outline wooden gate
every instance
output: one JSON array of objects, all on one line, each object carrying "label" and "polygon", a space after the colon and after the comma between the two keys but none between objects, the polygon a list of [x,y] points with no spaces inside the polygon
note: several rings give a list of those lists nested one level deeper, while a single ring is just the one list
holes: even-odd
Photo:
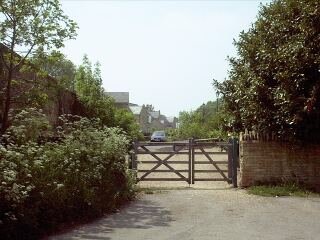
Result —
[{"label": "wooden gate", "polygon": [[[198,181],[225,181],[233,184],[234,187],[237,187],[237,141],[234,139],[230,139],[229,142],[218,142],[211,139],[189,139],[191,140],[180,142],[134,142],[130,167],[137,171],[137,182],[142,181],[184,181],[190,184],[193,184]],[[222,161],[219,156],[225,156]]]}]

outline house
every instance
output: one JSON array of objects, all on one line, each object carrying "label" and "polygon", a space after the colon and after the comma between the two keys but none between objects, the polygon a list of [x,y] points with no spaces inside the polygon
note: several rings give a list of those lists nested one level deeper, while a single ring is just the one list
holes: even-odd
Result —
[{"label": "house", "polygon": [[164,130],[168,128],[175,128],[176,126],[177,118],[176,118],[171,122],[168,120],[166,116],[161,114],[160,111],[156,111],[154,110],[152,105],[145,105],[139,106],[135,104],[130,104],[129,108],[130,110],[133,114],[142,131],[145,135],[150,135],[153,131],[158,130]]},{"label": "house", "polygon": [[129,108],[130,110],[133,114],[143,133],[147,134],[148,132],[149,134],[149,114],[148,109],[145,105],[141,106],[136,105],[134,104],[130,104]]},{"label": "house", "polygon": [[106,92],[105,94],[110,97],[114,99],[115,105],[116,107],[120,108],[129,109],[129,92]]},{"label": "house", "polygon": [[168,123],[168,128],[174,128],[172,129],[178,128],[178,118],[176,117],[167,117]]}]

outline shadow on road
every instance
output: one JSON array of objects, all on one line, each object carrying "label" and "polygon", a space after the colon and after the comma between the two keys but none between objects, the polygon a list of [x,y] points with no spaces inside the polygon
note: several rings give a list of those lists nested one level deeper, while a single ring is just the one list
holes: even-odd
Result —
[{"label": "shadow on road", "polygon": [[101,239],[105,240],[112,239],[108,235],[108,233],[111,233],[117,229],[125,228],[128,229],[132,228],[137,229],[146,229],[154,227],[165,226],[169,226],[170,222],[173,221],[171,213],[163,207],[152,201],[148,200],[137,200],[136,202],[132,203],[123,209],[119,212],[105,217],[90,224],[85,225],[74,230],[69,233],[58,236],[53,236],[47,239],[55,240],[53,239]]}]

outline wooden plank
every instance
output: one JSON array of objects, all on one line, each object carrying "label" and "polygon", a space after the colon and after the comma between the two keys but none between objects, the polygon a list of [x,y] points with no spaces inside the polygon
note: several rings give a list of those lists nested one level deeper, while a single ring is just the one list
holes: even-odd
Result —
[{"label": "wooden plank", "polygon": [[232,140],[232,146],[233,144],[232,149],[233,149],[232,153],[233,151],[232,158],[232,182],[234,187],[236,188],[238,187],[237,182],[237,151],[236,146],[237,148],[236,140],[234,137]]},{"label": "wooden plank", "polygon": [[[174,172],[172,170],[154,170],[153,173],[167,173]],[[140,173],[142,173],[150,171],[148,170],[138,170],[138,173],[142,172]],[[190,170],[178,170],[178,169],[175,171],[182,172],[187,172]]]},{"label": "wooden plank", "polygon": [[195,154],[194,154],[195,152],[194,143],[195,145],[194,140],[192,137],[190,147],[191,151],[191,155],[192,163],[191,167],[192,169],[192,174],[191,178],[192,180],[192,184],[196,183],[195,182],[194,180],[195,176],[195,171],[194,173],[195,165]]},{"label": "wooden plank", "polygon": [[152,173],[153,170],[155,170],[161,166],[162,164],[173,156],[175,155],[173,154],[171,154],[164,159],[165,160],[160,159],[157,155],[150,153],[150,155],[152,155],[157,161],[158,159],[158,162],[154,167],[149,170],[149,172],[147,172],[140,178],[141,180],[148,176],[148,175]]},{"label": "wooden plank", "polygon": [[[187,164],[190,162],[186,161],[167,161],[167,163],[172,164]],[[159,163],[159,161],[139,161],[139,164],[154,164]]]},{"label": "wooden plank", "polygon": [[144,151],[139,151],[138,149],[137,154],[146,155],[148,154],[151,155],[150,153],[155,154],[161,154],[165,155],[174,153],[176,155],[188,155],[188,152],[182,152],[166,151],[154,151],[150,152]]},{"label": "wooden plank", "polygon": [[174,145],[179,146],[188,146],[188,142],[137,142],[137,146],[172,146]]},{"label": "wooden plank", "polygon": [[[206,152],[207,154],[218,155],[226,155],[229,153],[225,152]],[[195,152],[196,155],[203,155],[203,153],[201,152]]]},{"label": "wooden plank", "polygon": [[[224,174],[228,172],[228,170],[223,170],[216,164],[228,164],[228,161],[214,161],[210,155],[227,155],[229,152],[207,151],[204,150],[205,147],[225,147],[232,146],[232,144],[224,142],[195,142],[192,138],[187,142],[138,142],[135,143],[135,153],[142,155],[151,155],[156,161],[139,161],[139,164],[156,164],[150,170],[138,170],[138,173],[144,174],[136,180],[141,181],[187,181],[189,184],[195,181],[226,181],[230,182],[233,181]],[[196,178],[194,173],[218,173],[224,178]],[[150,173],[175,173],[179,178],[162,178],[158,177],[150,178]],[[195,170],[195,164],[209,164],[214,166],[217,170]],[[183,161],[169,160],[175,155],[188,155],[189,157],[188,161]],[[169,164],[188,164],[189,168],[187,169],[175,169]],[[169,150],[162,151],[158,149],[153,150],[148,148],[154,146],[169,147]],[[195,159],[196,155],[204,155],[209,161],[196,161]],[[162,165],[166,166],[169,169],[157,169]],[[183,173],[188,173],[187,177],[181,174]],[[163,159],[163,155],[168,155]],[[170,151],[170,147],[172,147],[172,151]]]},{"label": "wooden plank", "polygon": [[184,150],[188,151],[187,147],[183,145],[184,146],[177,145],[173,145],[173,151],[179,151]]},{"label": "wooden plank", "polygon": [[219,172],[225,180],[228,180],[227,176],[222,171],[217,164],[217,163],[214,162],[210,156],[211,155],[209,155],[205,152],[203,148],[200,148],[200,149],[207,158],[214,166]]},{"label": "wooden plank", "polygon": [[193,180],[198,181],[224,181],[231,182],[231,179],[219,178],[196,178]]},{"label": "wooden plank", "polygon": [[168,162],[163,162],[163,164],[174,172],[174,173],[182,178],[185,178],[185,176],[181,174],[181,173],[177,171],[168,164],[166,163]]},{"label": "wooden plank", "polygon": [[[167,153],[168,154],[179,154],[182,149],[183,151],[183,148],[176,148],[175,150],[171,151],[158,151],[161,155],[161,153],[163,154]],[[144,146],[140,146],[140,148],[141,148],[146,151],[142,151],[140,150],[141,153],[153,155],[154,154],[156,154],[156,151],[152,151]],[[185,154],[188,152],[181,152]]]},{"label": "wooden plank", "polygon": [[189,168],[188,176],[188,180],[189,186],[192,182],[192,158],[191,154],[192,150],[191,151],[192,145],[192,139],[189,139],[189,143],[188,141],[189,146],[187,147],[189,147],[188,152],[188,170]]},{"label": "wooden plank", "polygon": [[142,178],[137,178],[137,181],[187,181],[188,183],[188,179],[186,178],[148,178],[140,179]]},{"label": "wooden plank", "polygon": [[204,142],[200,142],[202,143],[194,143],[194,147],[196,148],[203,147],[226,147],[232,145],[232,144],[225,142],[210,143]]},{"label": "wooden plank", "polygon": [[[199,173],[219,173],[219,171],[217,170],[194,170],[194,172]],[[227,170],[221,170],[221,171],[226,173],[229,171]]]},{"label": "wooden plank", "polygon": [[136,155],[137,151],[137,141],[134,141],[133,144],[133,149],[134,147],[133,151],[134,149],[133,156],[132,165],[132,169],[137,169],[137,153]]},{"label": "wooden plank", "polygon": [[162,165],[164,165],[173,172],[181,178],[186,178],[182,174],[177,171],[167,163],[168,160],[178,152],[182,149],[175,149],[175,152],[172,153],[164,159],[163,160],[153,153],[148,149],[146,147],[142,146],[141,148],[142,148],[146,151],[150,153],[150,155],[154,157],[157,161],[158,159],[158,163],[152,168],[142,176],[141,176],[140,180],[142,180],[152,173],[152,172],[158,168]]},{"label": "wooden plank", "polygon": [[[233,151],[232,146],[229,146],[228,149],[228,178],[232,178],[232,163]],[[229,142],[232,143],[232,139],[230,137]]]},{"label": "wooden plank", "polygon": [[[208,164],[212,165],[212,162],[210,161],[195,161],[195,164]],[[214,163],[219,164],[228,164],[228,161],[213,161]]]}]

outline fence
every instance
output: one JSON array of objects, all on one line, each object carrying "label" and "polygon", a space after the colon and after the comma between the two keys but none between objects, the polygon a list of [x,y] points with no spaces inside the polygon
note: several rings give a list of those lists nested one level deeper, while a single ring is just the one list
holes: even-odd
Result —
[{"label": "fence", "polygon": [[[237,163],[238,158],[237,143],[236,139],[232,139],[228,142],[222,142],[212,141],[209,139],[192,139],[182,142],[133,142],[133,150],[131,158],[131,168],[137,171],[137,182],[142,181],[185,181],[190,184],[193,184],[198,181],[225,181],[233,184],[234,187],[237,187]],[[228,160],[220,160],[215,158],[223,154]],[[148,156],[141,160],[138,157],[143,155]],[[206,173],[205,177],[201,176]],[[156,177],[152,177],[152,175],[156,175]]]}]

